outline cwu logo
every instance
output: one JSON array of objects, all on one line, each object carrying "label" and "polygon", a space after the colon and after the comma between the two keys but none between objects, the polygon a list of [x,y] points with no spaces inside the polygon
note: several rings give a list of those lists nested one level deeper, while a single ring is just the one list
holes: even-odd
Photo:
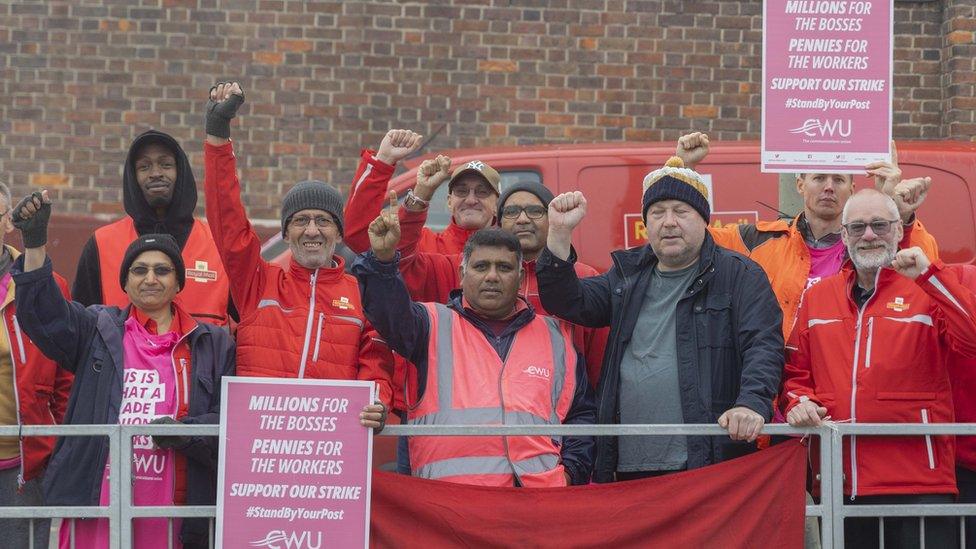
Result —
[{"label": "cwu logo", "polygon": [[283,530],[273,530],[268,532],[263,539],[250,542],[250,546],[258,548],[263,547],[269,549],[321,549],[322,545],[322,533],[305,531],[299,532],[287,532]]},{"label": "cwu logo", "polygon": [[850,137],[852,133],[852,121],[849,119],[844,120],[838,119],[828,120],[808,119],[799,127],[789,130],[791,134],[802,134],[811,137],[832,137],[836,135],[840,137]]},{"label": "cwu logo", "polygon": [[545,379],[550,379],[551,375],[550,369],[531,365],[522,371],[530,376]]}]

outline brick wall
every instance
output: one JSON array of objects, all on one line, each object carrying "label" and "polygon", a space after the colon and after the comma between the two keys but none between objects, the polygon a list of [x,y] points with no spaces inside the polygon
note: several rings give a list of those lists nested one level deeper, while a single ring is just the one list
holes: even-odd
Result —
[{"label": "brick wall", "polygon": [[[89,0],[74,2],[3,2],[0,10],[0,178],[11,180],[17,193],[41,186],[53,189],[62,211],[102,213],[121,212],[120,165],[130,138],[151,126],[170,132],[183,142],[202,181],[202,113],[206,91],[217,78],[241,79],[249,99],[234,129],[250,215],[274,219],[280,193],[295,181],[314,176],[347,187],[361,146],[376,146],[387,127],[409,127],[435,137],[432,148],[564,142],[671,140],[691,128],[707,130],[717,139],[758,138],[760,128],[761,2],[701,0],[545,0],[445,1],[425,3],[281,0],[142,0]],[[895,136],[909,139],[975,139],[974,98],[974,0],[946,0],[942,2],[899,2],[896,9]]]}]

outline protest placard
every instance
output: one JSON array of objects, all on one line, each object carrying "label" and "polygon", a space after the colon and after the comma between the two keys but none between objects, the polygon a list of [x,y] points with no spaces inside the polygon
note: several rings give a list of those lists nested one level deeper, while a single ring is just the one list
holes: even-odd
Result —
[{"label": "protest placard", "polygon": [[768,0],[764,2],[763,45],[762,171],[767,172],[793,172],[842,173],[861,172],[869,162],[890,161],[893,11],[892,0]]},{"label": "protest placard", "polygon": [[364,406],[373,402],[375,389],[373,382],[235,377],[224,377],[222,392],[216,547],[315,549],[331,547],[366,547],[368,543],[372,431],[360,425],[359,414]]}]

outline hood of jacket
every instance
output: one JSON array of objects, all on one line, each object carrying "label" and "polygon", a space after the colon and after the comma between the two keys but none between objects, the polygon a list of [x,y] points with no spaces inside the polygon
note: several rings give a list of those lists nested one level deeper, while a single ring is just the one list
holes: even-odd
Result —
[{"label": "hood of jacket", "polygon": [[[150,129],[136,137],[131,144],[125,160],[123,176],[123,198],[125,211],[133,220],[138,234],[161,233],[170,234],[175,238],[182,249],[188,238],[194,221],[193,214],[197,204],[197,191],[195,179],[186,153],[173,137],[165,133]],[[159,143],[174,152],[177,165],[177,176],[170,204],[163,218],[158,218],[155,209],[148,204],[136,178],[135,161],[136,152],[143,146],[154,142]]]}]

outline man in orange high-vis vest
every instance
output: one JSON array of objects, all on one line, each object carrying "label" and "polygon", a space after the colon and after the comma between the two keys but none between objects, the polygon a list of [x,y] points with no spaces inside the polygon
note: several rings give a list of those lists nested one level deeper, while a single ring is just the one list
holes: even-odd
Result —
[{"label": "man in orange high-vis vest", "polygon": [[185,268],[186,284],[178,298],[186,311],[197,320],[222,326],[228,324],[229,281],[217,250],[210,226],[192,216],[197,204],[196,183],[186,154],[174,138],[162,132],[151,130],[140,134],[131,144],[123,169],[123,200],[127,216],[96,230],[82,250],[72,291],[73,298],[84,305],[101,304],[125,307],[129,300],[119,286],[117,276],[127,245],[139,236],[152,233],[170,234],[180,246]]},{"label": "man in orange high-vis vest", "polygon": [[[568,325],[536,313],[532,306],[517,294],[523,277],[520,241],[513,235],[496,228],[479,230],[466,241],[460,271],[462,289],[454,291],[448,304],[413,303],[397,268],[397,245],[400,235],[398,217],[390,208],[368,227],[372,250],[357,258],[352,271],[359,278],[366,315],[392,347],[416,366],[420,392],[418,403],[407,412],[409,424],[502,424],[509,425],[592,424],[595,419],[595,404],[587,381],[582,355],[574,348]],[[461,483],[491,486],[554,487],[589,482],[594,444],[592,437],[557,437],[545,436],[413,437],[409,440],[409,470],[414,476]]]},{"label": "man in orange high-vis vest", "polygon": [[[855,189],[854,174],[799,173],[796,180],[796,188],[804,203],[803,211],[793,218],[759,222],[755,224],[727,224],[721,227],[709,227],[709,231],[717,244],[745,255],[760,265],[766,273],[783,313],[783,335],[787,340],[791,332],[805,291],[814,284],[840,271],[841,264],[848,258],[846,248],[841,240],[841,212]],[[902,180],[902,170],[898,167],[896,150],[892,147],[892,162],[873,162],[865,166],[864,173],[874,177],[875,188],[895,200],[903,226],[903,237],[898,248],[920,247],[933,262],[939,258],[938,246],[934,238],[916,218],[915,212],[924,201],[931,185],[930,177]],[[676,153],[691,170],[709,154],[709,140],[706,134],[694,132],[679,138]]]}]

